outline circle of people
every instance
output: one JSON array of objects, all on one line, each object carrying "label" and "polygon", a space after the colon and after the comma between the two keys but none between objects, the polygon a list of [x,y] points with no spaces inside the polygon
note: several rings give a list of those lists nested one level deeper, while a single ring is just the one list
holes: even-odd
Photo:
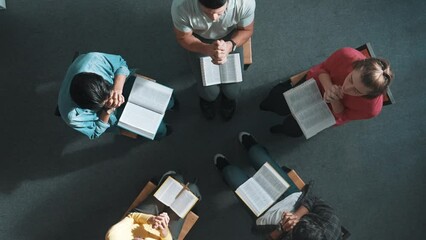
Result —
[{"label": "circle of people", "polygon": [[[173,0],[171,12],[177,42],[188,52],[190,65],[196,80],[201,113],[208,120],[214,119],[218,111],[226,122],[231,119],[236,111],[238,97],[242,82],[222,83],[206,86],[203,81],[200,59],[207,56],[211,63],[218,66],[226,64],[232,54],[239,53],[241,67],[243,67],[243,53],[242,45],[251,38],[254,30],[255,0]],[[296,87],[308,79],[314,79],[325,102],[335,118],[335,125],[341,125],[350,121],[373,118],[379,114],[382,108],[383,96],[393,78],[393,74],[388,61],[381,58],[366,58],[360,51],[347,47],[336,51],[321,63],[310,68],[296,85],[292,80],[279,81],[260,104],[260,110],[270,111],[284,117],[283,122],[270,128],[271,133],[299,137],[303,135],[302,130],[292,115],[283,93]],[[78,55],[69,68],[61,86],[58,101],[58,109],[63,120],[72,128],[92,139],[98,138],[105,132],[118,132],[117,124],[128,96],[124,93],[126,88],[132,87],[134,80],[125,60],[118,55],[95,52]],[[341,239],[342,235],[340,222],[328,205],[312,193],[312,183],[300,191],[286,173],[250,133],[241,132],[238,137],[241,144],[248,153],[249,162],[257,172],[265,163],[269,163],[290,185],[270,209],[257,218],[256,223],[257,228],[271,239]],[[123,219],[108,231],[106,239],[177,239],[182,226],[182,219],[167,211],[163,205],[151,197],[134,209]],[[226,182],[234,191],[249,178],[242,170],[229,163],[225,156],[218,154],[214,158],[214,163],[221,172]],[[155,135],[155,141],[171,134],[171,127],[161,120]],[[165,109],[177,109],[179,103],[173,94]],[[183,177],[176,173],[167,173],[171,176],[183,183]],[[197,187],[193,186],[190,190],[200,197]],[[160,184],[165,180],[164,175]]]}]

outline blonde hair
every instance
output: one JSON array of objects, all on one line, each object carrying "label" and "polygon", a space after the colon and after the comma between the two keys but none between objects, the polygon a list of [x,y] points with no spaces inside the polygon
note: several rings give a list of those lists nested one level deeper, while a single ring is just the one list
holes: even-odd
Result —
[{"label": "blonde hair", "polygon": [[353,69],[361,72],[361,77],[363,84],[371,90],[368,94],[363,97],[370,98],[374,98],[382,94],[386,91],[394,77],[393,72],[391,71],[389,62],[387,60],[380,58],[368,58],[366,59],[360,60],[353,62]]}]

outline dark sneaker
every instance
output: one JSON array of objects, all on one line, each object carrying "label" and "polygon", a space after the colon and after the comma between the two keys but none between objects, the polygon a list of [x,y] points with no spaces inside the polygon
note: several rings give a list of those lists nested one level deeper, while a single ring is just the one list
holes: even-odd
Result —
[{"label": "dark sneaker", "polygon": [[229,165],[229,163],[225,156],[221,154],[216,154],[214,157],[213,161],[215,166],[220,170],[221,170],[228,165]]},{"label": "dark sneaker", "polygon": [[290,127],[283,124],[277,124],[279,125],[275,125],[270,128],[270,132],[274,134],[283,134],[290,137],[297,138],[303,136],[303,132],[301,130],[299,126]]},{"label": "dark sneaker", "polygon": [[221,114],[223,118],[225,121],[229,121],[233,116],[235,112],[236,106],[236,100],[232,100],[227,98],[223,95],[222,94],[221,107]]},{"label": "dark sneaker", "polygon": [[238,136],[238,139],[241,145],[248,151],[252,146],[257,144],[257,142],[251,134],[247,132],[240,132]]},{"label": "dark sneaker", "polygon": [[215,102],[214,101],[210,102],[205,100],[201,98],[200,99],[200,107],[203,115],[207,120],[211,120],[214,119],[215,115],[216,115],[214,105]]}]

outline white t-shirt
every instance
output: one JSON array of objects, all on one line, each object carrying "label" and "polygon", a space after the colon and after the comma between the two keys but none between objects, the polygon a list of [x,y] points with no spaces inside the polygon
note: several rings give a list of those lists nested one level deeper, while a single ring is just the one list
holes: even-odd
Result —
[{"label": "white t-shirt", "polygon": [[293,212],[295,211],[294,206],[302,193],[303,192],[297,192],[288,196],[279,202],[275,204],[266,212],[260,217],[256,220],[256,225],[275,225],[279,224],[280,221],[283,213],[286,212]]},{"label": "white t-shirt", "polygon": [[171,11],[174,27],[178,30],[184,32],[192,32],[206,39],[219,39],[224,37],[234,30],[237,26],[241,27],[245,27],[251,24],[254,19],[255,5],[255,0],[228,0],[227,7],[224,13],[217,22],[215,22],[202,12],[199,0],[173,0]]}]

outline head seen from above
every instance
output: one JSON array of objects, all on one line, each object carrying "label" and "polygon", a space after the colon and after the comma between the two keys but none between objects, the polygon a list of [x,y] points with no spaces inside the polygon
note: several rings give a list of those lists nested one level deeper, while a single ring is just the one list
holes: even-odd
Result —
[{"label": "head seen from above", "polygon": [[324,227],[320,220],[319,220],[317,216],[314,216],[310,214],[308,214],[301,218],[300,220],[294,227],[291,231],[291,240],[314,240],[325,239],[324,231]]},{"label": "head seen from above", "polygon": [[109,98],[111,87],[101,76],[93,73],[88,73],[84,72],[82,73],[76,74],[72,80],[70,88],[70,94],[72,99],[80,108],[93,110],[94,111],[98,111],[102,109],[107,99]]},{"label": "head seen from above", "polygon": [[215,22],[219,20],[226,10],[227,6],[227,0],[199,0],[199,1],[201,5],[201,9],[205,15],[211,19]]},{"label": "head seen from above", "polygon": [[374,98],[384,93],[387,89],[393,78],[393,74],[390,68],[389,62],[387,60],[379,58],[368,58],[366,59],[360,60],[353,62],[353,71],[349,73],[344,81],[342,88],[344,93],[348,95],[355,96],[360,96],[368,98]]}]

